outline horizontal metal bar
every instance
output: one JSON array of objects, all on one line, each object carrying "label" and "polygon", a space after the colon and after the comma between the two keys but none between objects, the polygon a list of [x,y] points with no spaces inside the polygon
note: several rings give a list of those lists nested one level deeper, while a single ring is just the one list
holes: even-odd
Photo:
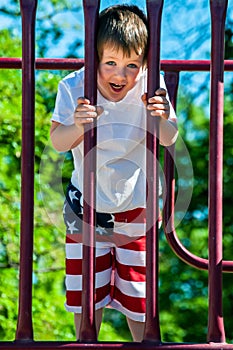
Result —
[{"label": "horizontal metal bar", "polygon": [[[161,60],[161,70],[168,71],[175,71],[179,72],[184,71],[210,71],[210,60]],[[233,60],[225,60],[224,63],[224,70],[227,71],[233,71]]]},{"label": "horizontal metal bar", "polygon": [[219,350],[233,350],[233,344],[219,343],[220,344],[212,343],[202,343],[198,344],[190,343],[164,343],[157,345],[153,342],[135,343],[137,342],[101,342],[91,343],[69,342],[57,342],[49,341],[37,342],[0,342],[0,349],[5,350],[15,349],[20,350],[61,350],[80,349],[91,350],[102,349],[106,350],[119,349],[136,350],[141,349],[145,350],[149,349],[158,350]]},{"label": "horizontal metal bar", "polygon": [[[210,60],[161,60],[161,70],[168,71],[175,71],[179,72],[184,71],[210,71]],[[36,69],[41,70],[68,70],[79,69],[84,66],[84,59],[75,59],[67,58],[69,59],[57,58],[36,58]],[[0,69],[21,69],[22,63],[21,58],[10,58],[0,57]],[[233,71],[233,60],[224,60],[224,71]]]}]

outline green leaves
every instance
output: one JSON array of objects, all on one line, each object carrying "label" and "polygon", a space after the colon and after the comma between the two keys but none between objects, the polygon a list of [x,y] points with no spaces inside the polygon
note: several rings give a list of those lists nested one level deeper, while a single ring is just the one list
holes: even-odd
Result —
[{"label": "green leaves", "polygon": [[[49,140],[50,119],[54,104],[58,81],[68,72],[46,71],[36,71],[35,140],[35,215],[33,265],[33,323],[35,340],[75,340],[73,315],[65,311],[64,264],[64,252],[65,230],[62,218],[62,208],[64,197],[64,191],[72,170],[72,162],[70,154],[59,154],[53,150]],[[0,340],[14,340],[17,321],[18,280],[20,227],[21,118],[21,70],[0,70],[0,161],[1,167],[0,178]],[[163,341],[179,342],[188,341],[197,342],[206,341],[207,325],[208,281],[207,272],[194,269],[180,261],[171,250],[163,234],[160,236],[160,287],[159,291],[161,328]],[[194,189],[191,202],[187,209],[187,213],[177,228],[177,233],[184,245],[194,253],[202,257],[207,257],[208,233],[208,140],[209,118],[205,107],[209,104],[206,100],[203,107],[194,102],[194,96],[181,87],[179,91],[178,112],[180,136],[188,151],[185,156],[182,152],[182,144],[177,144],[177,161],[182,167],[180,183],[187,187],[188,169],[187,153],[189,155],[194,172]],[[224,124],[224,259],[232,259],[232,166],[233,162],[232,141],[232,82],[226,88]],[[72,2],[55,0],[47,4],[40,2],[38,22],[51,21],[45,26],[40,25],[38,35],[38,51],[40,56],[45,56],[53,39],[57,46],[63,34],[63,30],[53,20],[59,12],[78,11],[81,5]],[[124,317],[115,311],[106,309],[99,339],[106,341],[116,340],[130,341],[131,337]],[[0,35],[0,57],[21,57],[21,41],[14,30],[1,30]],[[232,275],[224,275],[224,312],[228,340],[233,340],[231,307],[233,298],[232,289]],[[19,15],[18,8],[18,1],[11,1],[11,6],[7,5],[9,16]],[[228,30],[227,36],[232,42],[232,31]],[[77,42],[72,42],[71,48],[76,46]],[[231,41],[227,47],[232,48]],[[206,84],[204,92],[208,92]]]}]

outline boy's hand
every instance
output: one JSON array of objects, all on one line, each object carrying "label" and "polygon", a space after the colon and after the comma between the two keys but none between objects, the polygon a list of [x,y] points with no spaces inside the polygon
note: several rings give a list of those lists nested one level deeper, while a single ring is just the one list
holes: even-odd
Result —
[{"label": "boy's hand", "polygon": [[162,88],[159,88],[159,89],[155,91],[155,96],[152,97],[147,100],[147,94],[142,95],[142,100],[148,111],[149,109],[151,116],[159,116],[166,120],[169,118],[170,112],[170,108],[168,100],[166,98],[166,90]]},{"label": "boy's hand", "polygon": [[77,127],[83,126],[84,124],[91,123],[103,112],[103,108],[99,106],[95,106],[91,105],[89,100],[88,99],[83,97],[79,97],[77,100],[77,106],[74,112],[74,122]]}]

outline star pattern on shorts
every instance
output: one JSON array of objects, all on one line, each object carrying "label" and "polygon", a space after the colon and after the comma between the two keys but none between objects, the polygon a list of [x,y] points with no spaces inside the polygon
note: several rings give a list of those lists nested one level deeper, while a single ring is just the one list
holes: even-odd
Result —
[{"label": "star pattern on shorts", "polygon": [[72,222],[70,223],[67,219],[66,223],[68,228],[68,232],[69,230],[72,235],[75,231],[79,231],[79,230],[76,226],[75,228],[76,220],[75,220]]},{"label": "star pattern on shorts", "polygon": [[108,233],[104,227],[98,226],[96,228],[96,233],[99,233],[101,235],[107,235]]},{"label": "star pattern on shorts", "polygon": [[73,200],[77,198],[76,197],[75,195],[77,191],[74,191],[70,190],[69,193],[69,197],[72,203],[73,203]]},{"label": "star pattern on shorts", "polygon": [[111,219],[106,222],[110,223],[110,222],[114,223],[114,215],[110,214],[111,215]]}]

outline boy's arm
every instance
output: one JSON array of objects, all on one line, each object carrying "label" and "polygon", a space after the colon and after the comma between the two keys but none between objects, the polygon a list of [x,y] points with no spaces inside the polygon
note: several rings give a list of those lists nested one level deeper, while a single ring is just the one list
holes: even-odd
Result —
[{"label": "boy's arm", "polygon": [[88,123],[92,123],[95,118],[103,112],[102,107],[97,107],[90,105],[90,101],[88,99],[80,97],[77,101],[77,106],[74,112],[74,124],[70,125],[66,125],[53,121],[51,126],[50,133],[51,140],[54,147],[57,151],[64,152],[69,150],[75,147],[80,144],[84,137],[84,124]]},{"label": "boy's arm", "polygon": [[50,130],[50,136],[53,146],[57,151],[61,152],[65,152],[75,147],[83,140],[83,136],[84,134],[82,129],[77,128],[75,124],[70,125],[66,125],[59,123],[55,121],[52,121],[52,124]]},{"label": "boy's arm", "polygon": [[160,144],[164,146],[169,146],[173,144],[176,140],[178,135],[178,131],[177,124],[176,120],[170,120],[172,119],[166,120],[162,118],[161,117],[160,124],[160,136],[159,134],[160,140]]}]

